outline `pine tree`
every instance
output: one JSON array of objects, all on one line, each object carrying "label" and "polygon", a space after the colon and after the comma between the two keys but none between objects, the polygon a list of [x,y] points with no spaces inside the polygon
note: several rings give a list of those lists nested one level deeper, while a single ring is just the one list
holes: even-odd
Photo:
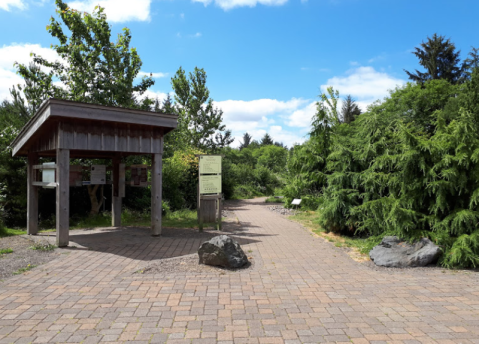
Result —
[{"label": "pine tree", "polygon": [[426,42],[422,42],[420,46],[415,48],[414,54],[418,57],[420,65],[425,68],[426,72],[421,72],[417,70],[413,73],[405,70],[411,80],[419,83],[423,83],[429,80],[444,79],[454,84],[459,83],[464,81],[464,75],[467,65],[464,63],[460,63],[460,51],[456,51],[455,45],[448,39],[435,33],[431,38],[428,37]]},{"label": "pine tree", "polygon": [[245,132],[243,136],[243,142],[240,143],[240,145],[239,149],[247,148],[250,144],[252,141],[252,136]]},{"label": "pine tree", "polygon": [[352,122],[361,114],[361,110],[355,102],[351,95],[348,95],[344,100],[341,111],[342,121],[344,123],[350,124]]},{"label": "pine tree", "polygon": [[270,135],[267,132],[260,141],[260,145],[263,146],[269,145],[273,145],[274,142]]}]

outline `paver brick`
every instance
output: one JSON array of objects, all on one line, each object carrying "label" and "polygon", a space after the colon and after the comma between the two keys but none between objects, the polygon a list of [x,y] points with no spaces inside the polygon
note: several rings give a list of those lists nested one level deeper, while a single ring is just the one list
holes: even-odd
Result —
[{"label": "paver brick", "polygon": [[299,225],[271,211],[259,200],[232,201],[228,206],[240,222],[241,228],[225,223],[224,232],[232,235],[253,258],[253,268],[245,271],[217,273],[173,273],[154,275],[132,273],[155,260],[195,253],[201,243],[199,239],[168,237],[151,238],[146,229],[129,229],[135,236],[116,231],[93,230],[71,232],[71,241],[81,243],[91,249],[81,250],[60,249],[70,254],[27,273],[8,279],[0,284],[0,343],[135,343],[215,343],[224,344],[249,343],[253,344],[270,343],[301,344],[310,343],[445,343],[479,343],[479,280],[476,275],[435,269],[408,270],[374,269],[350,259],[344,251],[317,237]]}]

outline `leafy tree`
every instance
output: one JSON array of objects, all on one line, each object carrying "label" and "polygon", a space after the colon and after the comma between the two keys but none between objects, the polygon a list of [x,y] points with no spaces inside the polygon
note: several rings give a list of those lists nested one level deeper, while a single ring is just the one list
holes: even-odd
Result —
[{"label": "leafy tree", "polygon": [[28,118],[23,112],[25,108],[24,102],[18,102],[18,100],[10,101],[5,100],[0,105],[0,227],[3,222],[9,226],[17,226],[25,223],[26,219],[27,190],[26,189],[27,183],[26,162],[26,158],[13,158],[10,144],[18,134]]},{"label": "leafy tree", "polygon": [[357,116],[361,115],[361,110],[355,102],[351,95],[348,95],[344,100],[341,111],[342,122],[345,123],[349,124],[355,120]]},{"label": "leafy tree", "polygon": [[240,150],[248,147],[250,144],[252,140],[252,136],[245,132],[243,136],[243,142],[241,143],[239,148]]},{"label": "leafy tree", "polygon": [[259,145],[260,144],[262,146],[273,145],[274,143],[273,139],[271,137],[267,132],[260,141]]},{"label": "leafy tree", "polygon": [[[46,67],[49,72],[45,72],[39,68],[29,68],[21,64],[17,64],[18,72],[26,81],[26,85],[23,91],[29,104],[34,104],[37,108],[42,99],[52,97],[111,106],[130,107],[134,108],[139,107],[146,108],[151,104],[151,100],[147,99],[140,101],[139,97],[154,83],[153,77],[145,77],[135,86],[134,81],[143,65],[135,48],[130,48],[131,34],[128,28],[123,28],[123,33],[119,34],[116,43],[111,41],[111,27],[108,23],[103,8],[97,6],[92,14],[75,10],[71,8],[61,0],[56,0],[57,10],[61,23],[52,17],[47,29],[52,36],[58,39],[59,44],[51,46],[61,57],[61,61],[48,61],[40,56],[33,53],[33,60],[36,65]],[[61,86],[56,84],[53,80],[58,80]]]},{"label": "leafy tree", "polygon": [[430,38],[428,37],[426,42],[422,42],[420,46],[415,48],[414,54],[418,57],[420,65],[427,70],[424,73],[417,70],[413,73],[405,70],[411,80],[416,82],[423,83],[428,80],[444,79],[454,84],[459,83],[464,81],[464,74],[467,68],[467,64],[463,63],[460,63],[460,51],[456,51],[454,43],[442,36],[435,34]]},{"label": "leafy tree", "polygon": [[171,133],[171,139],[177,147],[184,147],[189,146],[206,151],[223,147],[229,145],[232,141],[231,134],[224,134],[216,140],[214,135],[219,132],[224,132],[226,128],[222,121],[223,110],[214,107],[208,88],[206,86],[206,74],[204,70],[196,67],[193,73],[189,72],[188,79],[184,70],[180,67],[171,81],[172,87],[175,93],[174,97],[176,110],[179,116],[177,129]]},{"label": "leafy tree", "polygon": [[288,153],[286,149],[275,145],[268,145],[262,147],[254,152],[254,155],[257,159],[257,166],[263,166],[274,172],[283,172],[285,171],[287,156]]},{"label": "leafy tree", "polygon": [[[149,98],[140,99],[143,93],[155,83],[151,77],[143,77],[139,83],[134,86],[134,81],[138,74],[142,65],[141,60],[135,48],[130,48],[131,35],[128,28],[123,28],[123,33],[119,34],[116,43],[111,41],[111,27],[108,23],[103,8],[97,6],[92,14],[76,11],[60,0],[56,0],[57,10],[61,23],[52,17],[47,29],[52,36],[58,39],[59,44],[51,46],[61,56],[61,61],[49,61],[40,56],[32,53],[34,64],[27,66],[17,63],[18,74],[24,78],[26,86],[20,86],[12,92],[21,100],[20,92],[21,90],[29,106],[28,111],[30,116],[34,114],[44,99],[52,97],[102,105],[149,109],[152,102]],[[98,187],[88,186],[88,192],[92,201],[92,213],[96,214],[103,199],[97,200],[96,194]]]}]

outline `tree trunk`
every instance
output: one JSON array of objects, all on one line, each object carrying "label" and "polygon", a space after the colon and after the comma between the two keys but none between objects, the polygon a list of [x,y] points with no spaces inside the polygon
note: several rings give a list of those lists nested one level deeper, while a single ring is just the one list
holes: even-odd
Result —
[{"label": "tree trunk", "polygon": [[90,198],[91,206],[90,215],[93,216],[98,214],[101,207],[104,201],[104,185],[101,185],[101,193],[100,200],[97,199],[97,197],[96,193],[98,189],[99,185],[98,184],[93,187],[91,186],[93,185],[87,185],[87,190]]}]

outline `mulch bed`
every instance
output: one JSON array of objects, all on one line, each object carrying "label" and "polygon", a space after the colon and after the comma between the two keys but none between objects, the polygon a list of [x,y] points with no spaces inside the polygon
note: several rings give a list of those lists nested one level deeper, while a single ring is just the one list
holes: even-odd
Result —
[{"label": "mulch bed", "polygon": [[34,250],[30,248],[35,242],[26,236],[12,236],[8,237],[0,238],[0,250],[9,248],[13,250],[13,253],[4,254],[0,254],[0,281],[2,281],[6,278],[13,276],[17,273],[18,275],[19,269],[27,268],[30,264],[30,267],[41,265],[46,263],[59,257],[61,255],[57,250],[49,251]]}]

